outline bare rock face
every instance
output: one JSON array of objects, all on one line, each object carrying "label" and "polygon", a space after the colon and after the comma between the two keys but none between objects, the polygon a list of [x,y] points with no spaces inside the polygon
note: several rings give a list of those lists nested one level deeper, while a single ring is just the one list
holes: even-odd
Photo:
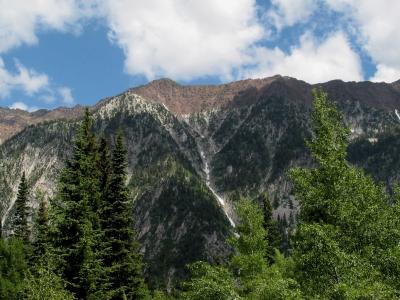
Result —
[{"label": "bare rock face", "polygon": [[239,98],[247,95],[248,101],[253,101],[254,97],[249,97],[249,91],[257,91],[269,85],[281,76],[259,79],[249,79],[221,85],[207,85],[187,86],[181,85],[169,79],[164,79],[156,80],[146,85],[131,89],[130,91],[141,96],[146,99],[167,105],[168,109],[177,115],[184,115],[193,113],[227,106]]},{"label": "bare rock face", "polygon": [[400,80],[390,84],[386,83],[360,82],[344,82],[340,80],[335,80],[324,83],[316,84],[312,85],[300,80],[293,78],[276,75],[272,77],[261,79],[250,79],[219,85],[205,85],[189,86],[181,85],[169,79],[164,79],[156,80],[146,85],[131,89],[130,92],[137,94],[148,100],[164,104],[173,113],[178,116],[207,111],[217,108],[224,108],[234,106],[251,105],[263,98],[272,96],[291,100],[301,104],[310,105],[312,100],[312,89],[317,88],[321,88],[328,92],[331,98],[337,102],[352,101],[359,101],[363,105],[375,108],[389,111],[400,107]]}]

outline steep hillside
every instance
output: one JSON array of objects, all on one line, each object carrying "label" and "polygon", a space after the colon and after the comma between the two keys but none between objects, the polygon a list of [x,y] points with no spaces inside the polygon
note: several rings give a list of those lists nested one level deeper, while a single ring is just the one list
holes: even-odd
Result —
[{"label": "steep hillside", "polygon": [[[364,82],[359,83],[336,81],[314,85],[286,77],[277,76],[258,80],[246,80],[218,86],[183,86],[164,78],[104,100],[92,107],[95,131],[112,142],[119,127],[123,130],[128,150],[130,185],[135,205],[136,226],[140,236],[152,284],[173,286],[175,278],[185,276],[184,264],[199,259],[215,261],[223,260],[229,251],[225,241],[236,221],[231,196],[239,194],[257,196],[266,190],[274,204],[276,217],[284,218],[296,213],[298,206],[292,192],[287,170],[295,166],[309,166],[313,163],[303,141],[310,137],[310,109],[312,88],[319,87],[325,89],[343,113],[346,121],[352,132],[352,140],[349,155],[351,161],[363,167],[377,179],[392,183],[398,181],[399,126],[400,120],[395,110],[400,107],[400,90],[396,82],[392,84]],[[12,215],[18,182],[22,171],[26,171],[31,191],[31,207],[36,208],[35,191],[39,189],[51,197],[56,189],[58,173],[71,152],[71,144],[83,107],[30,113],[12,110],[2,110],[0,116],[1,134],[6,140],[0,147],[0,213],[4,229],[8,229],[8,218]]]}]

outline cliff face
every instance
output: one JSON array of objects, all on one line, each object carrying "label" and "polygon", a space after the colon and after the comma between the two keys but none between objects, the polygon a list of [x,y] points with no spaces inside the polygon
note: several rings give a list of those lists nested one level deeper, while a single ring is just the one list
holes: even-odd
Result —
[{"label": "cliff face", "polygon": [[[147,261],[148,272],[154,280],[153,284],[172,285],[174,279],[185,274],[185,264],[195,260],[221,261],[230,250],[225,241],[236,221],[230,195],[239,193],[254,196],[264,191],[268,192],[275,205],[275,216],[287,217],[298,209],[286,171],[294,166],[310,166],[312,162],[303,140],[310,137],[310,122],[311,90],[318,86],[326,90],[342,112],[352,133],[349,157],[351,161],[363,167],[377,179],[390,183],[399,180],[398,156],[400,144],[398,140],[400,119],[394,110],[400,107],[400,90],[398,82],[391,84],[363,82],[359,83],[336,81],[313,85],[291,78],[277,76],[259,80],[246,80],[218,86],[182,86],[170,80],[162,79],[104,100],[91,108],[96,132],[103,134],[112,142],[117,128],[122,127],[128,149],[130,186],[135,204],[136,225]],[[61,109],[31,113],[6,109],[0,111],[1,134],[5,140],[0,147],[0,214],[5,229],[11,215],[21,172],[26,171],[31,189],[31,207],[36,208],[35,191],[41,189],[50,196],[55,192],[57,176],[71,150],[71,141],[83,110],[81,106],[70,109]]]}]

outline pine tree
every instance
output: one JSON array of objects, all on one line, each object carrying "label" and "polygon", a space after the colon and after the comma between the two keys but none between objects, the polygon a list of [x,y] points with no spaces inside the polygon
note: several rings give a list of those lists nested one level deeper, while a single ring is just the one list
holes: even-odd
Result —
[{"label": "pine tree", "polygon": [[282,236],[281,232],[279,228],[278,222],[273,219],[273,211],[272,206],[267,194],[265,193],[260,195],[259,200],[262,204],[263,212],[263,225],[266,232],[267,253],[266,255],[269,262],[272,263],[275,255],[275,249],[280,249],[282,241]]},{"label": "pine tree", "polygon": [[37,261],[41,259],[45,255],[48,250],[49,246],[49,225],[48,206],[43,194],[39,191],[37,196],[39,203],[39,207],[35,221],[34,228],[35,232],[34,237],[32,244],[32,252],[33,260]]},{"label": "pine tree", "polygon": [[13,236],[22,240],[27,244],[29,243],[29,238],[30,234],[28,224],[29,207],[27,206],[29,190],[28,192],[28,186],[26,181],[25,172],[23,172],[19,186],[18,191],[17,198],[15,202],[15,212],[13,220]]},{"label": "pine tree", "polygon": [[104,260],[105,264],[110,270],[109,274],[113,299],[141,299],[146,297],[148,293],[146,285],[144,282],[142,257],[133,224],[133,212],[132,205],[126,185],[127,175],[126,170],[127,164],[126,151],[121,132],[117,137],[114,151],[112,157],[112,174],[109,183],[105,206],[102,218],[102,222],[106,242]]},{"label": "pine tree", "polygon": [[89,297],[100,290],[99,286],[101,278],[102,269],[96,248],[101,238],[101,234],[98,213],[101,199],[100,195],[97,148],[94,134],[92,132],[92,121],[88,109],[86,109],[85,116],[75,139],[73,153],[71,160],[67,161],[66,166],[61,175],[57,197],[57,206],[61,208],[58,215],[57,234],[55,241],[55,246],[62,261],[61,267],[63,276],[67,282],[69,290],[74,293],[77,298],[84,299]]}]

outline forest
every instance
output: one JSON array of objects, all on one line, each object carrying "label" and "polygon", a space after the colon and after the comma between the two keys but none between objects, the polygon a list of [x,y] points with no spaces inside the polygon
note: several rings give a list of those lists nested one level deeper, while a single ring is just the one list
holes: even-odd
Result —
[{"label": "forest", "polygon": [[239,221],[227,241],[231,250],[225,262],[216,265],[202,260],[187,265],[188,275],[170,291],[152,287],[146,273],[146,266],[137,233],[134,227],[134,198],[127,185],[127,153],[121,127],[113,140],[93,134],[93,121],[88,110],[74,139],[73,153],[59,176],[56,195],[50,198],[40,192],[33,195],[41,205],[33,215],[28,204],[29,187],[23,172],[21,176],[10,230],[2,230],[0,245],[0,299],[233,299],[400,299],[400,188],[394,185],[389,191],[383,184],[376,182],[360,168],[347,162],[350,131],[344,124],[342,116],[323,90],[314,90],[312,116],[313,136],[305,142],[314,160],[313,168],[292,168],[289,173],[300,208],[296,226],[282,226],[282,222],[273,219],[273,205],[264,193],[257,200],[239,196],[235,200],[235,211]]}]

